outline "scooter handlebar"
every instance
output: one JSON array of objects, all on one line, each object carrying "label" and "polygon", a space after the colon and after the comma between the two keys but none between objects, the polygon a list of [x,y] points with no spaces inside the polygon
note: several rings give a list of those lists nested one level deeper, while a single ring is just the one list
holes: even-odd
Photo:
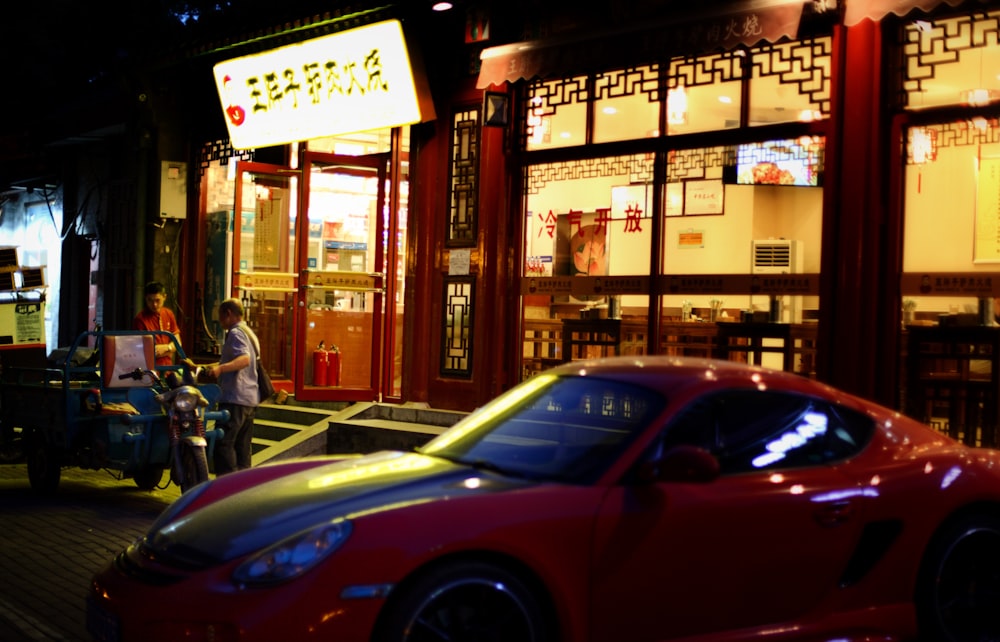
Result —
[{"label": "scooter handlebar", "polygon": [[152,376],[151,371],[139,368],[135,368],[135,369],[129,372],[119,375],[118,378],[119,380],[130,379],[137,380],[141,380],[144,376],[148,375]]}]

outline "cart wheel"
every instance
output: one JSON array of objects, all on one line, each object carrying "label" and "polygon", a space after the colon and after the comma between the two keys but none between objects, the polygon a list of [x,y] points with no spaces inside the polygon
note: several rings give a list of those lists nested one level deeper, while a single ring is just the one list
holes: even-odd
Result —
[{"label": "cart wheel", "polygon": [[205,446],[194,446],[183,442],[180,449],[183,475],[180,485],[182,493],[207,480],[209,476],[208,465]]},{"label": "cart wheel", "polygon": [[133,474],[133,478],[138,488],[145,490],[152,490],[160,485],[164,471],[164,467],[152,466],[151,467],[143,468],[137,471]]},{"label": "cart wheel", "polygon": [[55,452],[42,441],[32,440],[27,450],[27,470],[30,484],[33,490],[44,493],[50,493],[56,490],[60,482],[61,468]]}]

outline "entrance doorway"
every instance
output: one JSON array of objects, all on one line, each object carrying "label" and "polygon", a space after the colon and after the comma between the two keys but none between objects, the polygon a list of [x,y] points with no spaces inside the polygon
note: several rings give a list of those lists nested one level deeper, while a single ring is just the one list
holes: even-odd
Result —
[{"label": "entrance doorway", "polygon": [[247,312],[247,322],[260,337],[262,358],[280,387],[293,390],[296,398],[306,401],[376,401],[401,399],[402,354],[400,340],[403,315],[403,272],[405,245],[406,171],[392,153],[351,156],[304,151],[300,169],[249,162],[238,163],[235,206],[241,214],[234,226],[232,249],[233,296],[240,297]]}]

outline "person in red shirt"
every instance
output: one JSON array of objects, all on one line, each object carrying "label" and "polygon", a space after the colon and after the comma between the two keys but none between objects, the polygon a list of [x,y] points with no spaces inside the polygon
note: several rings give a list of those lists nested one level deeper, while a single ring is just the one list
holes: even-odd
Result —
[{"label": "person in red shirt", "polygon": [[[173,333],[180,345],[180,330],[172,310],[163,306],[166,300],[166,290],[161,283],[154,281],[147,284],[144,289],[145,307],[133,318],[133,330],[161,330]],[[165,335],[154,335],[154,351],[156,358],[156,365],[172,365],[174,361],[175,344]]]}]

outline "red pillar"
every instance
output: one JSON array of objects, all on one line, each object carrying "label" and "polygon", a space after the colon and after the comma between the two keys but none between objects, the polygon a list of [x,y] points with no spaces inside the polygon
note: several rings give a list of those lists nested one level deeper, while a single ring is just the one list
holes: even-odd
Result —
[{"label": "red pillar", "polygon": [[886,101],[883,92],[880,24],[866,20],[851,28],[839,28],[837,37],[842,39],[841,56],[833,77],[840,80],[834,90],[834,126],[829,141],[826,178],[831,181],[826,192],[819,337],[818,374],[820,378],[847,391],[891,405],[895,403],[892,382],[895,376],[894,360],[885,358],[888,344],[894,346],[896,335],[886,336],[896,299],[896,271],[887,267],[886,207],[888,192],[889,159],[882,109]]}]

